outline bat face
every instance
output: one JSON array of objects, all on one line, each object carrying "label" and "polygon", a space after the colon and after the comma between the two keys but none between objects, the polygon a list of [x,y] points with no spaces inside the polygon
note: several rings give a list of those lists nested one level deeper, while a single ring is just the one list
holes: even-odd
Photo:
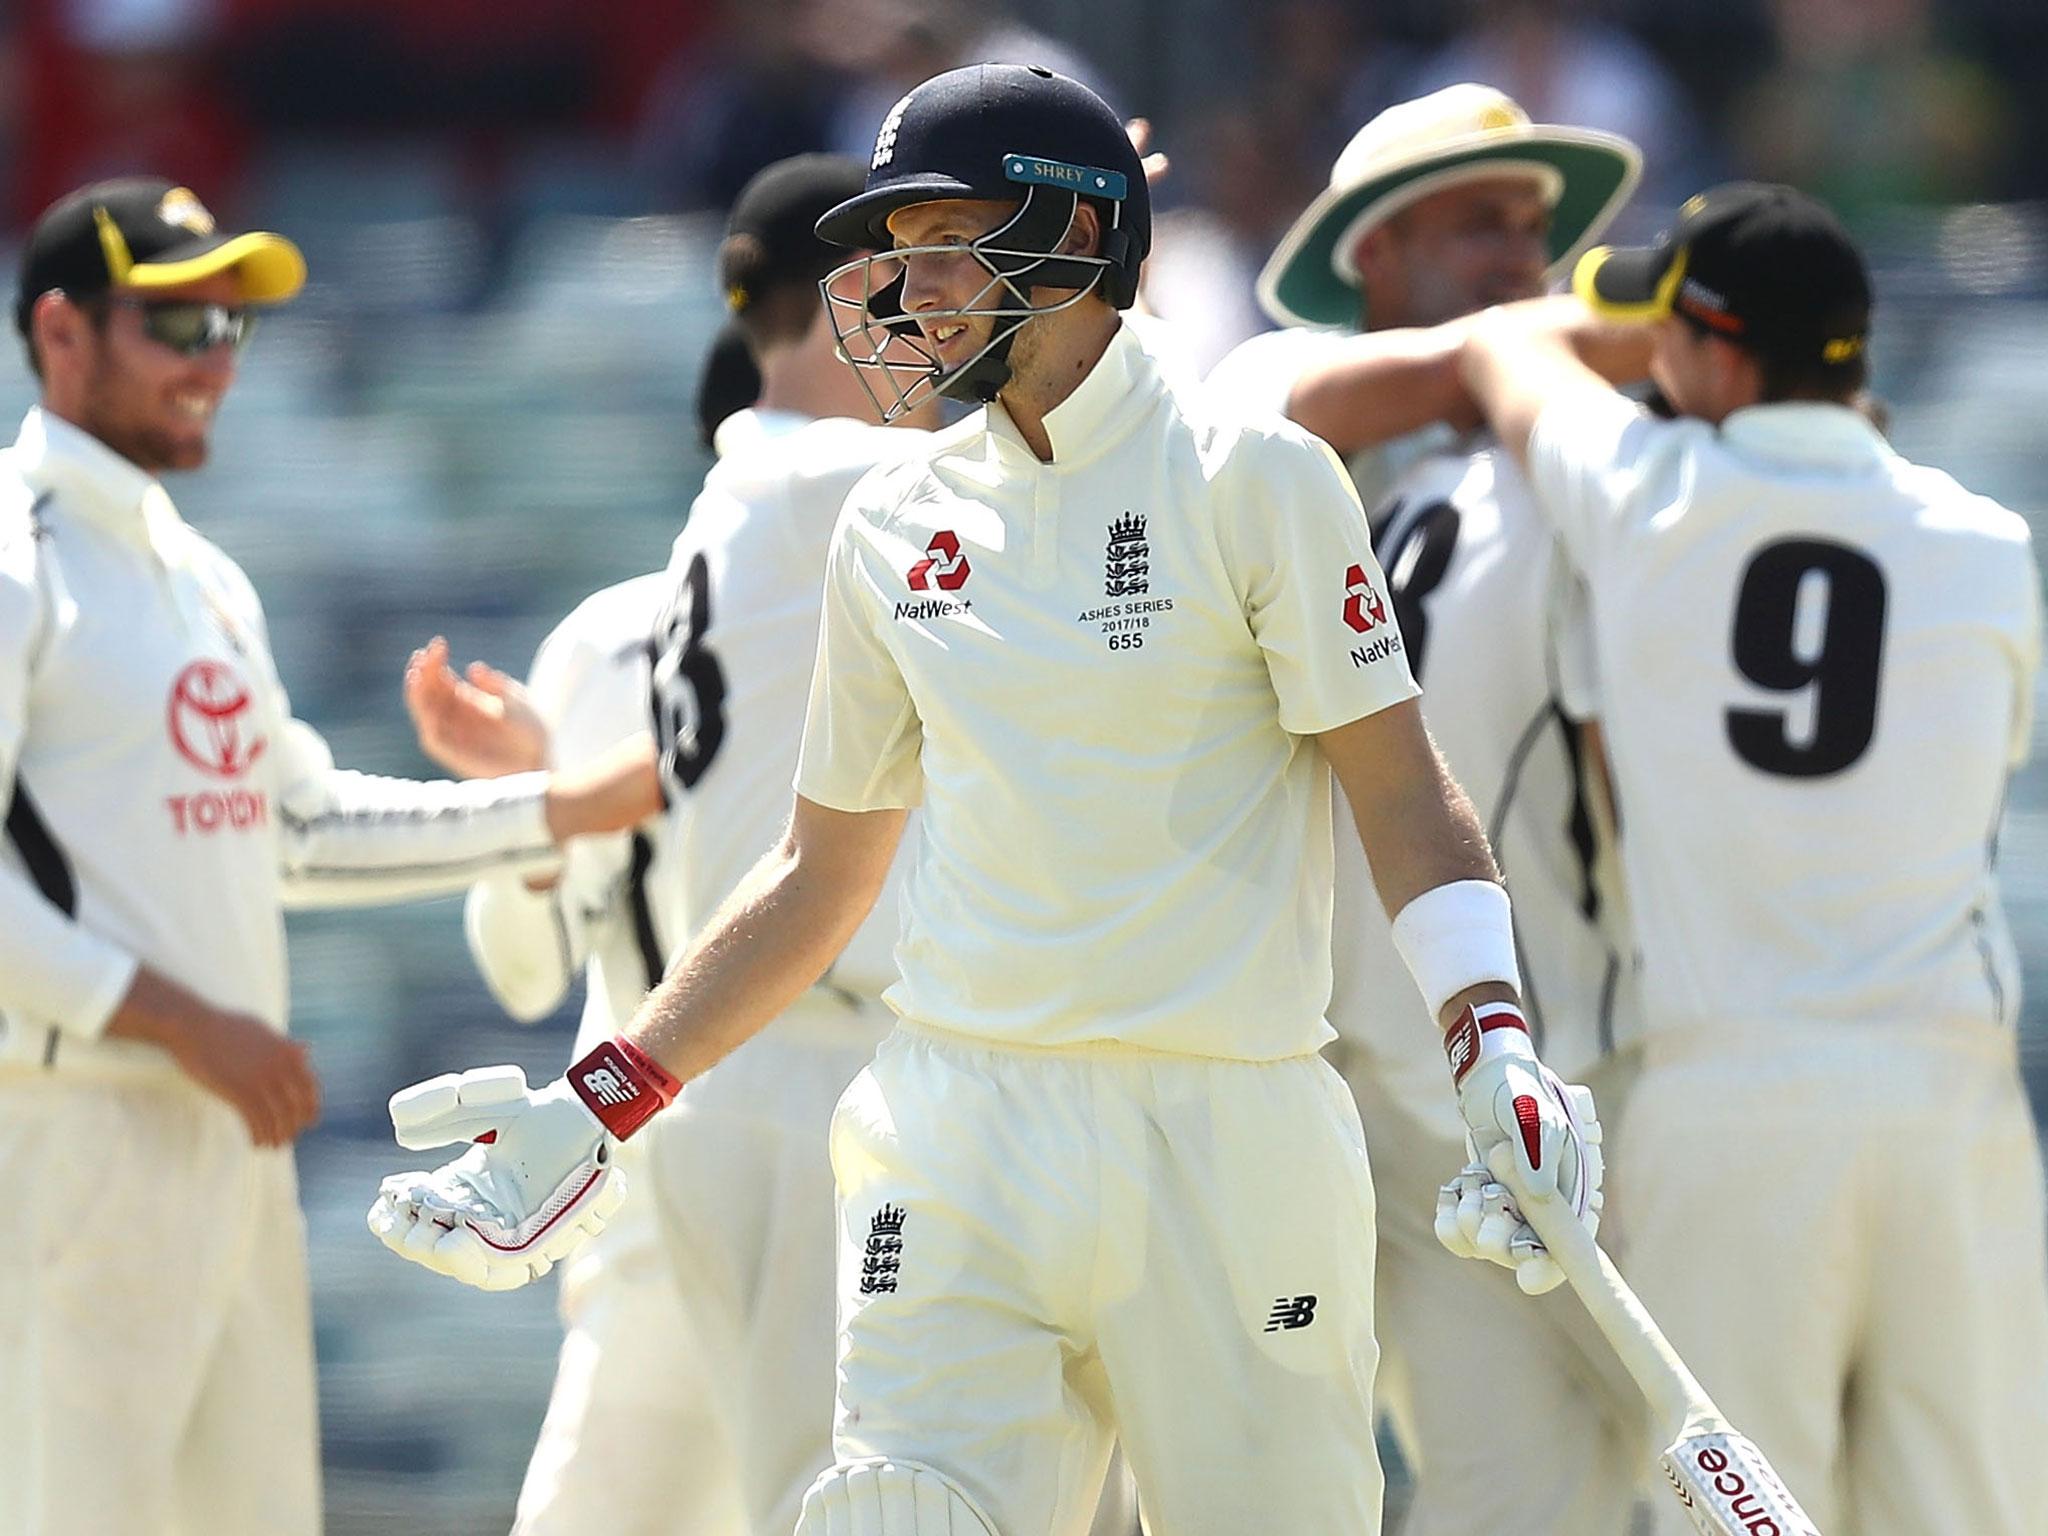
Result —
[{"label": "bat face", "polygon": [[1816,1527],[1787,1490],[1756,1445],[1738,1433],[1727,1431],[1685,1434],[1662,1454],[1661,1464],[1677,1496],[1687,1508],[1697,1530],[1705,1536],[1820,1536]]}]

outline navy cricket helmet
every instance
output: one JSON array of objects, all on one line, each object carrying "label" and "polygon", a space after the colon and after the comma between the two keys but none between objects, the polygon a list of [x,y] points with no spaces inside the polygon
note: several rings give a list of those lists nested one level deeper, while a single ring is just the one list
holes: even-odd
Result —
[{"label": "navy cricket helmet", "polygon": [[[1070,306],[1093,291],[1121,310],[1133,304],[1151,237],[1151,209],[1142,162],[1117,114],[1085,85],[1040,66],[986,63],[950,70],[921,83],[895,104],[881,125],[863,191],[822,216],[816,233],[831,244],[874,252],[837,269],[822,285],[842,356],[863,375],[889,379],[896,400],[875,399],[887,420],[912,408],[928,391],[990,401],[1010,378],[1006,356],[1017,331],[1034,316]],[[1006,220],[967,246],[989,274],[989,282],[965,310],[925,313],[927,321],[955,313],[998,318],[992,340],[967,363],[948,371],[927,348],[900,303],[905,259],[917,248],[891,249],[890,215],[913,204],[956,199],[1012,202],[1017,210]],[[1100,247],[1091,255],[1057,255],[1085,198],[1100,212]],[[1064,290],[1069,296],[1047,305],[1033,305],[1033,288]],[[861,292],[850,293],[845,278],[858,273]]]}]

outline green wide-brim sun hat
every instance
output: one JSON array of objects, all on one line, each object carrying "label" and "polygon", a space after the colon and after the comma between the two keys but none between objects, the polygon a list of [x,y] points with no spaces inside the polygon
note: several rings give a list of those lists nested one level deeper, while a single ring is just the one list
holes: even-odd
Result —
[{"label": "green wide-brim sun hat", "polygon": [[1267,313],[1282,324],[1348,329],[1362,328],[1364,305],[1362,291],[1338,272],[1339,242],[1363,233],[1362,216],[1383,202],[1388,216],[1419,197],[1489,175],[1527,171],[1558,186],[1549,236],[1550,274],[1562,271],[1600,234],[1632,193],[1640,175],[1640,152],[1627,139],[1593,130],[1530,125],[1526,128],[1469,135],[1463,142],[1447,142],[1351,185],[1327,188],[1291,227],[1259,276],[1258,297]]}]

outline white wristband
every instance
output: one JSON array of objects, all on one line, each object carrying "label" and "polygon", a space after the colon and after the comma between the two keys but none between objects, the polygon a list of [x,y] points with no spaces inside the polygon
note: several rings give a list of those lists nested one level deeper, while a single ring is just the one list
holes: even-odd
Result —
[{"label": "white wristband", "polygon": [[1521,991],[1509,901],[1504,888],[1491,881],[1465,880],[1434,887],[1411,900],[1392,921],[1393,942],[1416,981],[1434,1022],[1450,1000],[1472,986],[1490,982],[1506,983]]}]

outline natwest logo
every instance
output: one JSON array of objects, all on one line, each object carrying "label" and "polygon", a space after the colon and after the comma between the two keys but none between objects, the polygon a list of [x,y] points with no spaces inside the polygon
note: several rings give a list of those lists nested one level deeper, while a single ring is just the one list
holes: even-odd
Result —
[{"label": "natwest logo", "polygon": [[1345,622],[1356,632],[1367,633],[1387,622],[1387,616],[1383,599],[1369,580],[1362,565],[1353,564],[1346,571],[1347,598],[1344,607]]},{"label": "natwest logo", "polygon": [[971,566],[961,551],[958,536],[950,530],[943,530],[934,534],[928,546],[926,558],[913,564],[907,574],[908,586],[915,591],[927,591],[934,587],[947,592],[957,591],[965,585],[971,573]]},{"label": "natwest logo", "polygon": [[191,662],[174,679],[167,707],[167,724],[172,745],[189,764],[213,776],[230,780],[244,776],[265,750],[267,739],[255,732],[247,719],[252,703],[251,693],[234,670],[225,663],[210,658]]}]

